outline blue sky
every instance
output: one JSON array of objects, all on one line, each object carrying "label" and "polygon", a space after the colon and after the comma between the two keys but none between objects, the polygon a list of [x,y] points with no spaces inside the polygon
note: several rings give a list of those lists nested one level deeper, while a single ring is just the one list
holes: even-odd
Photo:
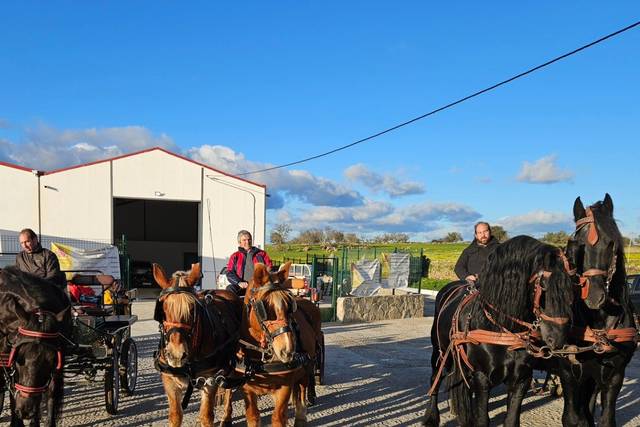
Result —
[{"label": "blue sky", "polygon": [[[26,1],[3,4],[0,35],[0,160],[46,170],[126,153],[158,145],[237,174],[308,157],[344,145],[414,117],[497,82],[639,20],[638,2],[466,2],[439,4],[416,1],[233,2],[35,2]],[[290,222],[296,231],[309,227],[331,227],[370,236],[389,231],[408,232],[414,240],[429,240],[457,230],[470,239],[474,222],[480,219],[503,225],[511,235],[572,229],[572,203],[578,195],[588,204],[611,193],[622,232],[635,237],[640,231],[640,201],[637,193],[640,54],[640,27],[534,74],[409,126],[334,155],[283,170],[248,177],[269,186],[268,223]]]}]

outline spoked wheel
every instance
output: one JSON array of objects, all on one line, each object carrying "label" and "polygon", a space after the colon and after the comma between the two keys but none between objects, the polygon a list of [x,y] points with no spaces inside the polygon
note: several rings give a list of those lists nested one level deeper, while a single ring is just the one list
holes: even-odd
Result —
[{"label": "spoked wheel", "polygon": [[128,337],[124,342],[121,350],[120,363],[120,384],[125,395],[130,396],[135,392],[137,381],[138,358],[137,347],[134,340]]},{"label": "spoked wheel", "polygon": [[3,410],[4,404],[5,391],[4,382],[0,385],[0,414],[1,414]]},{"label": "spoked wheel", "polygon": [[105,404],[107,412],[112,415],[116,415],[118,410],[120,385],[119,364],[119,360],[117,348],[115,345],[112,349],[112,356],[109,364],[105,369],[104,387],[105,393]]},{"label": "spoked wheel", "polygon": [[316,353],[315,379],[315,383],[319,385],[324,385],[324,375],[325,355],[324,334],[321,332],[319,343],[317,346]]}]

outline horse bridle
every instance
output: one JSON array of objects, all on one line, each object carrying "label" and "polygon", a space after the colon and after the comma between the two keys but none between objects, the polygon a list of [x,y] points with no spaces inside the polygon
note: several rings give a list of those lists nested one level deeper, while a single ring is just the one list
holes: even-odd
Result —
[{"label": "horse bridle", "polygon": [[[186,342],[190,343],[190,349],[195,349],[198,345],[198,332],[199,318],[197,309],[199,302],[195,291],[192,287],[174,286],[162,290],[156,303],[154,319],[160,323],[160,327],[161,341],[160,346],[163,351],[167,350],[165,344],[173,333],[177,333],[181,335]],[[191,324],[169,321],[164,318],[163,304],[165,296],[184,293],[191,295],[194,299],[194,305],[193,320]]]},{"label": "horse bridle", "polygon": [[[63,367],[63,357],[61,348],[59,344],[51,344],[50,341],[57,341],[64,336],[58,332],[46,332],[33,330],[21,327],[17,329],[18,338],[12,347],[7,359],[3,359],[0,365],[4,369],[5,376],[15,393],[19,393],[24,397],[41,394],[47,391],[50,386],[55,374],[52,373],[45,385],[39,386],[27,386],[19,383],[14,379],[15,369],[15,357],[20,346],[29,342],[39,342],[49,347],[55,351],[57,360],[54,372],[59,374]],[[44,323],[44,316],[50,316],[56,319],[57,317],[56,313],[44,310],[37,310],[32,313],[38,316],[39,323]]]},{"label": "horse bridle", "polygon": [[[580,274],[578,274],[577,266],[572,266],[570,262],[564,254],[563,255],[565,266],[565,270],[571,275],[576,277],[578,281],[576,285],[580,287],[580,295],[583,300],[588,298],[592,277],[605,276],[605,292],[608,296],[608,290],[616,270],[617,258],[617,245],[614,240],[611,259],[608,269],[604,270],[595,268],[591,268],[584,271]],[[590,246],[594,246],[598,243],[599,237],[593,213],[589,206],[586,210],[586,216],[576,221],[576,228],[569,242],[580,242],[575,238],[582,228],[588,227],[587,234],[587,242]]]},{"label": "horse bridle", "polygon": [[[260,347],[267,350],[268,355],[272,353],[274,339],[278,336],[287,333],[293,333],[292,324],[292,320],[281,319],[269,320],[267,313],[266,308],[262,299],[267,295],[272,292],[278,291],[287,292],[281,285],[281,283],[270,281],[269,283],[257,288],[252,288],[248,304],[249,309],[254,312],[259,323],[262,333],[262,337],[260,341]],[[289,314],[293,314],[297,309],[297,305],[295,298],[291,297],[291,304],[289,308]],[[273,327],[278,328],[272,331]]]},{"label": "horse bridle", "polygon": [[552,271],[541,270],[531,277],[529,282],[534,284],[534,301],[533,312],[537,319],[560,325],[563,325],[569,322],[569,317],[553,317],[546,314],[540,306],[540,300],[543,292],[546,292],[546,284],[542,284],[542,279],[549,279],[552,274]]}]

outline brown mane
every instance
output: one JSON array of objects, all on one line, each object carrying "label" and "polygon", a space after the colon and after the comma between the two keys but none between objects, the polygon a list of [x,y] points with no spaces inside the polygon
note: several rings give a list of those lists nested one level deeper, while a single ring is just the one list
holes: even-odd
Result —
[{"label": "brown mane", "polygon": [[180,293],[166,296],[163,307],[165,312],[168,316],[167,317],[179,322],[187,322],[191,319],[195,304],[195,298],[190,294]]}]

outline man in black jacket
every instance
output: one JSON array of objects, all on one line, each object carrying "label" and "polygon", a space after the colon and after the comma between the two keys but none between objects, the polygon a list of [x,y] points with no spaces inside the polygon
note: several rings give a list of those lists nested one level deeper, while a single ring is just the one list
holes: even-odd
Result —
[{"label": "man in black jacket", "polygon": [[491,234],[491,229],[489,224],[485,222],[478,222],[474,228],[474,233],[475,237],[471,244],[466,248],[463,251],[455,266],[455,272],[459,279],[475,283],[478,278],[478,274],[489,255],[496,248],[499,243]]},{"label": "man in black jacket", "polygon": [[63,289],[66,289],[66,279],[64,273],[61,272],[59,262],[57,257],[54,253],[40,245],[37,234],[31,229],[27,228],[21,231],[19,237],[22,250],[16,257],[16,265],[19,270],[29,273],[47,280]]}]

